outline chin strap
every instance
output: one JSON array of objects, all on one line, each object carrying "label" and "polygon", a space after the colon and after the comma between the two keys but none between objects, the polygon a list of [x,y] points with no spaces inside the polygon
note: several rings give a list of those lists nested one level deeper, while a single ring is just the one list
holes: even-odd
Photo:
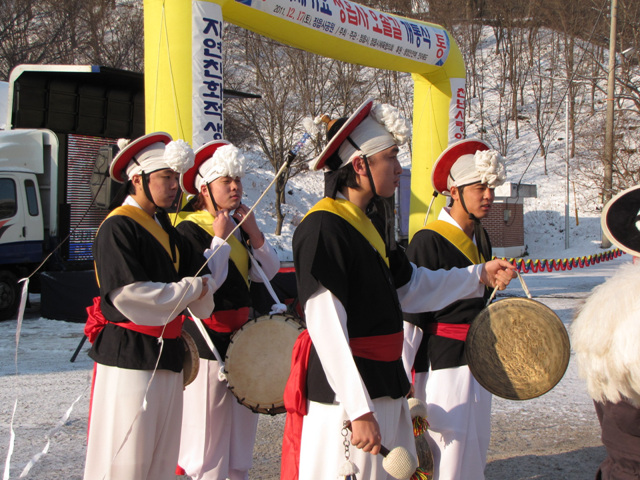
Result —
[{"label": "chin strap", "polygon": [[168,234],[171,254],[173,263],[175,264],[177,260],[176,249],[176,243],[174,230],[172,227],[171,222],[165,209],[157,205],[154,200],[149,188],[149,174],[141,171],[143,190],[147,198],[156,208],[155,216],[163,229]]},{"label": "chin strap", "polygon": [[476,244],[479,252],[484,258],[485,262],[491,260],[491,253],[484,230],[479,219],[473,214],[468,211],[464,201],[464,186],[458,187],[460,202],[464,210],[468,214],[468,218],[474,222],[474,235],[476,240]]},{"label": "chin strap", "polygon": [[206,183],[206,187],[209,195],[209,197],[212,203],[215,212],[216,210],[216,212],[220,209],[215,201],[215,200],[210,187],[210,183]]},{"label": "chin strap", "polygon": [[[396,250],[396,246],[393,221],[394,215],[393,209],[387,200],[378,195],[371,171],[367,154],[361,153],[361,157],[363,158],[367,175],[373,195],[371,202],[375,208],[376,212],[381,216],[384,224],[382,227],[384,232],[383,239],[388,252]],[[346,138],[356,150],[361,151],[360,147],[349,137]]]}]

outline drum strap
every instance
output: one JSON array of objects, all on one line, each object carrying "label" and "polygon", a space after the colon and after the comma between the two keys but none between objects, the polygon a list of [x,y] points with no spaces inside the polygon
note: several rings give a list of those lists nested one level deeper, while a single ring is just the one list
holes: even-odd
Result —
[{"label": "drum strap", "polygon": [[93,343],[106,324],[111,323],[120,327],[155,337],[162,337],[168,339],[174,339],[181,336],[183,320],[183,315],[179,315],[165,326],[149,326],[136,324],[130,321],[122,322],[110,322],[103,316],[100,306],[100,297],[94,297],[93,305],[86,308],[88,316],[84,331],[91,343]]},{"label": "drum strap", "polygon": [[455,340],[466,341],[467,335],[471,324],[460,324],[438,323],[430,323],[426,329],[426,333]]}]

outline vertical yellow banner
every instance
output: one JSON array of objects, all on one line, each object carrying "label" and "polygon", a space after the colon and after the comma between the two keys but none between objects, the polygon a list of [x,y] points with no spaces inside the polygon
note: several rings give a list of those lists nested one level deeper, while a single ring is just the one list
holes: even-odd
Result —
[{"label": "vertical yellow banner", "polygon": [[192,95],[191,70],[192,58],[192,36],[191,32],[192,6],[191,0],[144,0],[144,20],[145,64],[144,68],[145,88],[145,116],[146,132],[166,131],[174,137],[183,139],[191,143],[192,137],[191,99]]}]

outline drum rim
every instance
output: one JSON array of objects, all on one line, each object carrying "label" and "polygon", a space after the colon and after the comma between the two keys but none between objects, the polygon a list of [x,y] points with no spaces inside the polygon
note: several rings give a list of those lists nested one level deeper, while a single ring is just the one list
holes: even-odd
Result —
[{"label": "drum rim", "polygon": [[[522,297],[510,297],[495,302],[485,307],[474,319],[470,326],[465,345],[465,357],[468,366],[475,379],[484,388],[491,393],[505,399],[512,400],[527,400],[539,397],[550,391],[561,381],[565,374],[570,360],[570,341],[567,329],[554,311],[546,305],[534,299]],[[504,392],[494,388],[494,385],[486,381],[483,375],[478,370],[478,362],[473,357],[473,340],[477,332],[490,317],[479,317],[492,309],[507,307],[509,303],[513,303],[528,304],[551,314],[545,317],[555,319],[554,321],[559,340],[559,344],[562,349],[560,359],[558,372],[560,372],[547,387],[537,389],[534,395],[525,396],[509,395]]]},{"label": "drum rim", "polygon": [[227,386],[240,404],[251,410],[255,413],[259,413],[271,415],[286,413],[283,399],[281,402],[269,404],[257,404],[249,402],[236,391],[236,387],[229,382],[229,374],[231,373],[228,368],[229,356],[233,350],[234,340],[244,331],[250,327],[261,322],[272,320],[274,317],[282,319],[283,323],[296,328],[299,335],[305,328],[304,321],[295,315],[286,313],[282,314],[270,314],[264,315],[248,320],[241,328],[237,330],[231,335],[229,346],[225,355],[223,372],[227,379]]},{"label": "drum rim", "polygon": [[196,343],[192,336],[187,332],[183,330],[181,333],[181,337],[186,346],[186,350],[185,355],[189,354],[192,362],[191,374],[187,377],[185,377],[184,368],[183,369],[183,388],[189,385],[196,379],[199,372],[199,355]]}]

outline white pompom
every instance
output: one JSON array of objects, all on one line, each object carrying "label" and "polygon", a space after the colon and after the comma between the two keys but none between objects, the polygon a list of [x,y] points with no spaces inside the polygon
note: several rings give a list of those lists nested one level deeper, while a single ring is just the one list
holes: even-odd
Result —
[{"label": "white pompom", "polygon": [[358,467],[352,462],[348,460],[346,460],[339,469],[338,474],[339,477],[344,477],[357,474],[359,471]]},{"label": "white pompom", "polygon": [[194,164],[195,155],[188,143],[183,140],[179,139],[170,142],[166,145],[164,155],[163,157],[168,167],[179,173],[183,173],[190,169]]},{"label": "white pompom", "polygon": [[422,401],[416,398],[409,398],[408,403],[410,410],[410,415],[412,419],[418,417],[427,418],[427,411],[426,404]]},{"label": "white pompom", "polygon": [[117,140],[117,145],[119,149],[119,150],[123,150],[130,142],[130,140],[125,138],[121,138]]},{"label": "white pompom", "polygon": [[398,145],[402,145],[408,141],[411,135],[411,129],[408,122],[397,108],[388,104],[376,104],[372,107],[371,116],[382,125],[392,134]]},{"label": "white pompom", "polygon": [[482,183],[494,188],[503,184],[506,179],[506,170],[503,157],[495,150],[485,150],[483,151],[477,151],[474,156],[475,165],[477,173],[480,175]]},{"label": "white pompom", "polygon": [[212,162],[211,168],[210,172],[214,173],[218,176],[228,176],[234,178],[243,178],[245,171],[245,157],[236,146],[229,144],[217,148],[212,157],[208,162]]},{"label": "white pompom", "polygon": [[306,132],[313,136],[317,135],[319,133],[319,129],[318,126],[319,122],[317,122],[313,119],[310,118],[312,117],[305,117],[302,121],[303,126]]}]

